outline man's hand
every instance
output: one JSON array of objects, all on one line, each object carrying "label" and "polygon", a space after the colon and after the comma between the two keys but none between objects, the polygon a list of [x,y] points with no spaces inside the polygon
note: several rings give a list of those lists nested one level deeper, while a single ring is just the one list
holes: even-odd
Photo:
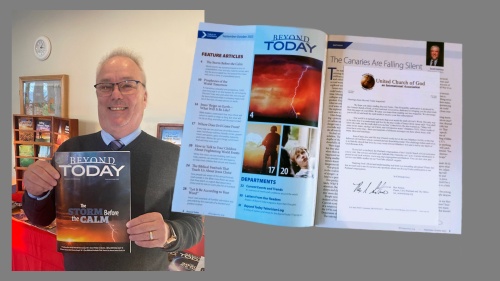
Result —
[{"label": "man's hand", "polygon": [[35,196],[39,196],[45,192],[53,189],[57,185],[57,181],[60,177],[59,173],[50,163],[43,160],[39,160],[31,164],[24,173],[23,178],[23,183],[26,191],[30,194]]},{"label": "man's hand", "polygon": [[170,236],[170,230],[168,226],[164,221],[162,214],[157,212],[152,212],[141,215],[129,221],[126,225],[128,229],[127,231],[130,240],[135,242],[138,246],[147,248],[162,247]]}]

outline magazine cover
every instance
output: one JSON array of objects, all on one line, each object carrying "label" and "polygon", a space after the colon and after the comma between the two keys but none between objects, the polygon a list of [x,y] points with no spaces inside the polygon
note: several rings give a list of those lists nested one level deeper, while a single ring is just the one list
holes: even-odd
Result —
[{"label": "magazine cover", "polygon": [[57,137],[56,140],[56,144],[60,145],[61,144],[67,140],[69,139],[69,124],[65,124],[61,123],[58,129]]},{"label": "magazine cover", "polygon": [[[33,129],[33,119],[29,117],[20,117],[18,120],[18,128],[20,129],[19,134],[19,140],[22,141],[32,141],[34,140]],[[20,131],[22,130],[29,130],[27,131]]]},{"label": "magazine cover", "polygon": [[56,152],[54,156],[56,168],[62,176],[56,188],[56,212],[57,234],[57,248],[59,252],[130,252],[131,248],[125,223],[130,220],[131,181],[130,176],[130,152],[124,151],[89,151],[85,152]]},{"label": "magazine cover", "polygon": [[34,141],[34,136],[33,132],[27,132],[19,131],[19,141],[31,142]]},{"label": "magazine cover", "polygon": [[38,120],[36,127],[37,132],[35,141],[42,142],[50,142],[51,140],[51,120]]},{"label": "magazine cover", "polygon": [[33,130],[33,119],[30,117],[19,117],[18,121],[18,125],[19,129],[24,130]]},{"label": "magazine cover", "polygon": [[169,260],[170,262],[168,267],[168,271],[205,271],[205,256],[199,256],[186,252],[182,251],[178,251],[169,253]]},{"label": "magazine cover", "polygon": [[19,159],[21,168],[22,167],[27,167],[35,162],[33,158],[24,158],[27,157],[34,157],[34,149],[33,145],[19,145],[19,156],[24,156]]},{"label": "magazine cover", "polygon": [[39,149],[38,157],[45,158],[49,158],[50,156],[51,151],[51,147],[49,146],[40,146]]}]

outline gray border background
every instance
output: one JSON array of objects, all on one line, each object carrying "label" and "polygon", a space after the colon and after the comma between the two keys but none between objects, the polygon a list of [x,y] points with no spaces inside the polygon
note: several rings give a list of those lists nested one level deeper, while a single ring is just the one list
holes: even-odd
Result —
[{"label": "gray border background", "polygon": [[[500,151],[497,147],[499,132],[499,98],[497,77],[499,60],[497,55],[499,43],[498,19],[499,3],[494,1],[475,1],[454,5],[449,1],[414,1],[408,4],[398,0],[376,1],[341,1],[324,0],[318,1],[254,0],[241,3],[229,0],[180,1],[176,3],[162,3],[167,1],[148,1],[88,0],[84,1],[16,0],[9,4],[3,3],[0,12],[0,83],[2,87],[0,93],[1,166],[0,211],[1,220],[0,249],[2,280],[90,280],[94,277],[118,280],[222,280],[497,280],[500,275],[500,247],[499,238],[500,189],[495,177],[499,172],[498,160]],[[222,218],[206,218],[206,272],[192,273],[130,272],[90,272],[85,274],[76,272],[11,272],[10,248],[11,240],[8,204],[11,170],[11,96],[18,90],[11,83],[11,12],[17,9],[204,9],[206,22],[242,25],[266,24],[318,28],[328,33],[418,40],[463,43],[463,223],[461,235],[453,235],[357,230],[325,229],[314,228],[298,229],[270,226]]]}]

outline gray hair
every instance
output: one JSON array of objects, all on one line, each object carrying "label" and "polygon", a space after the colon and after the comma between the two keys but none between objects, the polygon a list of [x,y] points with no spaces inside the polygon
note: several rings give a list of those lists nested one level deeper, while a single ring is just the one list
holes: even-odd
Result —
[{"label": "gray hair", "polygon": [[146,84],[146,75],[143,69],[142,64],[142,59],[141,57],[131,50],[124,48],[116,48],[102,58],[98,64],[96,72],[96,76],[97,76],[105,62],[114,57],[125,57],[130,59],[138,66],[141,71],[143,78],[143,83]]}]

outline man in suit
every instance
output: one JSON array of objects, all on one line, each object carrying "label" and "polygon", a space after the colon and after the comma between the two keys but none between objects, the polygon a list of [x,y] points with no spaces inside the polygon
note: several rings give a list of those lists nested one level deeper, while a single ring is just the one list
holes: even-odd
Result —
[{"label": "man in suit", "polygon": [[430,60],[428,61],[428,65],[433,66],[443,66],[443,63],[442,59],[439,59],[440,51],[440,47],[437,45],[433,45],[430,49]]},{"label": "man in suit", "polygon": [[[124,271],[166,271],[168,264],[168,252],[183,250],[191,247],[201,240],[203,226],[201,216],[174,212],[171,211],[173,189],[179,154],[179,147],[171,143],[162,141],[141,130],[140,126],[148,100],[148,92],[146,88],[146,76],[139,57],[127,50],[117,49],[104,58],[99,64],[96,76],[95,92],[98,106],[98,119],[102,130],[97,132],[68,139],[59,147],[58,151],[96,151],[117,150],[130,151],[131,165],[131,220],[127,222],[127,232],[132,243],[132,253],[106,252],[63,252],[65,270]],[[50,161],[36,161],[28,167],[24,174],[23,183],[26,191],[23,197],[23,208],[30,221],[37,225],[48,225],[56,218],[56,192],[54,188],[61,176]],[[120,145],[107,146],[116,142],[112,140],[119,140]]]}]

